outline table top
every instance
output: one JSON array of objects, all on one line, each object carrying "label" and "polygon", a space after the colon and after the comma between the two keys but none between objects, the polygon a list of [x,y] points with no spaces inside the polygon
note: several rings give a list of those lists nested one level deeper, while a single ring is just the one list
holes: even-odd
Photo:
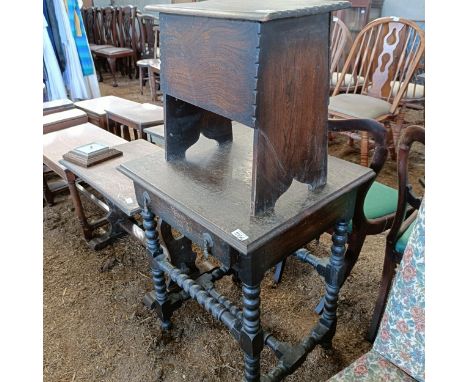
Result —
[{"label": "table top", "polygon": [[121,163],[141,158],[146,155],[153,154],[159,151],[164,152],[161,148],[145,140],[138,139],[133,141],[114,146],[114,148],[123,152],[122,156],[111,159],[88,168],[85,168],[64,160],[60,160],[60,163],[88,184],[102,195],[109,200],[128,216],[131,216],[140,211],[135,194],[133,183],[129,178],[125,176],[116,169]]},{"label": "table top", "polygon": [[125,140],[90,123],[85,123],[43,135],[43,162],[52,170],[65,179],[65,167],[59,163],[65,153],[79,146],[90,143],[96,142],[105,144],[109,146],[115,146],[126,142]]},{"label": "table top", "polygon": [[[233,143],[218,145],[216,141],[201,136],[199,141],[186,151],[186,159],[166,162],[163,150],[140,159],[123,163],[119,169],[136,183],[169,204],[173,210],[178,210],[194,219],[230,245],[242,253],[251,252],[265,244],[272,235],[276,236],[288,229],[300,219],[313,213],[329,202],[370,180],[374,175],[373,170],[333,157],[328,156],[328,171],[327,184],[320,190],[310,191],[307,185],[294,180],[290,188],[278,199],[273,213],[262,217],[253,217],[250,213],[252,171],[253,129],[234,122],[233,127]],[[238,229],[248,238],[244,240],[237,239],[235,233]]]},{"label": "table top", "polygon": [[114,96],[105,96],[103,97],[99,97],[92,99],[77,102],[76,101],[74,105],[79,108],[88,112],[90,112],[100,116],[106,116],[106,108],[111,106],[115,107],[134,106],[141,105],[138,103],[133,101],[118,97]]},{"label": "table top", "polygon": [[78,118],[83,117],[87,117],[87,115],[84,111],[74,108],[72,109],[71,109],[55,113],[49,114],[43,116],[43,127],[47,126],[61,122]]},{"label": "table top", "polygon": [[146,5],[145,11],[166,13],[183,15],[200,16],[219,18],[247,20],[262,22],[283,18],[298,17],[328,12],[346,8],[352,5],[347,1],[325,0],[232,0],[228,1],[223,0],[207,0],[209,1],[174,4],[164,4]]},{"label": "table top", "polygon": [[120,105],[110,104],[105,108],[106,112],[116,115],[126,120],[134,123],[138,125],[154,125],[159,124],[164,122],[164,110],[162,107],[148,103],[142,103],[144,104],[130,105]]}]

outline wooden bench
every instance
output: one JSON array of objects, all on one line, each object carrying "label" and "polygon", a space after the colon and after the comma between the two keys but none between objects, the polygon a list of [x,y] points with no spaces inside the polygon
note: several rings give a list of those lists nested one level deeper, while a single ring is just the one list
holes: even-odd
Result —
[{"label": "wooden bench", "polygon": [[[134,224],[132,217],[140,211],[131,180],[115,169],[122,163],[148,155],[160,150],[157,146],[143,140],[137,140],[129,142],[90,123],[64,129],[43,136],[43,162],[63,179],[67,181],[74,207],[85,237],[90,247],[97,250],[103,247],[116,237],[126,232],[131,234],[144,244],[144,237],[140,228]],[[106,161],[88,168],[80,167],[62,159],[63,154],[74,148],[93,142],[102,143],[114,147],[123,152],[122,156]],[[107,213],[105,217],[93,222],[89,222],[84,211],[80,196],[80,194],[86,197]],[[93,230],[106,224],[110,225],[105,235],[93,237]],[[86,189],[83,184],[88,185],[103,197],[105,203]]]},{"label": "wooden bench", "polygon": [[71,109],[55,113],[49,114],[43,116],[43,134],[47,134],[56,131],[88,122],[87,114],[83,111],[78,109]]},{"label": "wooden bench", "polygon": [[56,100],[45,102],[43,102],[43,115],[45,115],[71,109],[75,107],[74,106],[73,102],[68,99],[58,99],[60,100]]},{"label": "wooden bench", "polygon": [[61,165],[65,166],[70,173],[74,174],[75,178],[79,178],[95,190],[105,199],[105,203],[96,200],[93,195],[78,186],[81,193],[93,201],[106,212],[105,220],[109,227],[106,233],[103,235],[95,237],[88,241],[88,245],[95,250],[101,249],[110,243],[111,241],[125,233],[128,233],[139,241],[141,245],[145,245],[144,231],[137,225],[132,217],[141,211],[137,201],[132,181],[127,177],[118,171],[117,168],[122,163],[148,155],[153,154],[161,149],[147,141],[139,139],[114,146],[117,149],[123,152],[122,156],[98,164],[89,168],[85,168],[63,160],[59,161]]}]

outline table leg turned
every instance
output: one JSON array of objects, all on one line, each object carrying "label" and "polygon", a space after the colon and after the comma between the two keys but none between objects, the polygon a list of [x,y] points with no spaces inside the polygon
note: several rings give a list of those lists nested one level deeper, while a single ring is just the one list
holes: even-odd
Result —
[{"label": "table leg turned", "polygon": [[329,329],[320,344],[325,348],[330,348],[332,344],[331,342],[336,330],[337,317],[336,313],[337,309],[338,294],[342,285],[345,272],[344,254],[346,249],[348,220],[340,220],[335,226],[334,232],[332,238],[331,256],[329,262],[329,270],[326,275],[325,280],[326,288],[323,311],[319,322]]},{"label": "table leg turned", "polygon": [[263,334],[260,323],[260,284],[250,286],[244,283],[243,284],[242,288],[243,296],[242,327],[240,344],[244,352],[244,365],[245,369],[244,374],[244,380],[247,382],[255,382],[260,380],[260,354],[263,348]]},{"label": "table leg turned", "polygon": [[87,241],[91,240],[92,236],[92,231],[93,231],[86,218],[84,211],[78,191],[76,187],[76,177],[71,171],[66,171],[66,178],[72,201],[74,205],[75,211],[81,225],[84,236]]},{"label": "table leg turned", "polygon": [[155,214],[150,210],[149,206],[150,200],[149,195],[145,192],[143,196],[144,200],[144,207],[141,213],[143,220],[143,227],[145,232],[147,252],[150,258],[151,270],[155,292],[156,301],[154,302],[154,306],[158,315],[162,322],[161,327],[163,330],[167,330],[171,328],[170,316],[172,312],[170,307],[164,273],[157,263],[156,257],[163,253],[159,240],[155,218]]}]

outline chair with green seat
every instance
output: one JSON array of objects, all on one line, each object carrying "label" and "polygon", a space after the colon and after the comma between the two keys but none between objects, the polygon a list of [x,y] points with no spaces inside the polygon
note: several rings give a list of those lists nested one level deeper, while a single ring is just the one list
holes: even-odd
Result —
[{"label": "chair with green seat", "polygon": [[[386,247],[384,263],[382,274],[381,283],[370,327],[367,334],[367,339],[372,342],[374,341],[382,316],[395,273],[396,267],[400,262],[409,238],[415,224],[416,213],[420,206],[422,198],[419,198],[413,195],[411,186],[408,181],[408,159],[411,146],[415,142],[425,143],[425,130],[420,126],[413,125],[406,128],[400,140],[398,154],[398,199],[396,212],[389,232],[386,238]],[[408,209],[413,209],[413,212],[408,215]]]},{"label": "chair with green seat", "polygon": [[[346,265],[346,278],[355,264],[367,235],[372,235],[381,233],[391,227],[397,206],[398,193],[395,189],[374,181],[368,190],[360,190],[365,197],[363,200],[357,200],[353,219],[349,226],[348,245],[345,257]],[[370,166],[374,171],[377,176],[382,168],[387,157],[386,136],[386,131],[383,125],[373,120],[353,119],[355,120],[328,120],[329,132],[363,131],[370,134],[376,143],[374,154]],[[285,260],[279,263],[275,266],[274,283],[280,283],[285,266]],[[323,304],[319,304],[316,311],[320,311]],[[369,187],[369,184],[362,186]]]}]

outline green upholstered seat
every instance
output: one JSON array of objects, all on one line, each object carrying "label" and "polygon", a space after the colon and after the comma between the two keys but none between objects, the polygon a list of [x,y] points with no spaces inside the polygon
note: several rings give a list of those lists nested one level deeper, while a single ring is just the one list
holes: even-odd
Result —
[{"label": "green upholstered seat", "polygon": [[365,199],[364,208],[364,212],[367,219],[373,219],[388,215],[395,212],[397,208],[398,195],[398,191],[395,189],[378,182],[374,182],[368,192]]},{"label": "green upholstered seat", "polygon": [[[395,189],[378,182],[374,182],[366,195],[364,206],[364,213],[367,219],[370,220],[382,217],[393,213],[397,210],[398,191]],[[352,223],[350,223],[348,230],[352,231]]]},{"label": "green upholstered seat", "polygon": [[411,223],[411,224],[400,237],[397,242],[395,248],[397,252],[403,254],[405,250],[407,243],[411,233],[416,222],[416,220]]}]

